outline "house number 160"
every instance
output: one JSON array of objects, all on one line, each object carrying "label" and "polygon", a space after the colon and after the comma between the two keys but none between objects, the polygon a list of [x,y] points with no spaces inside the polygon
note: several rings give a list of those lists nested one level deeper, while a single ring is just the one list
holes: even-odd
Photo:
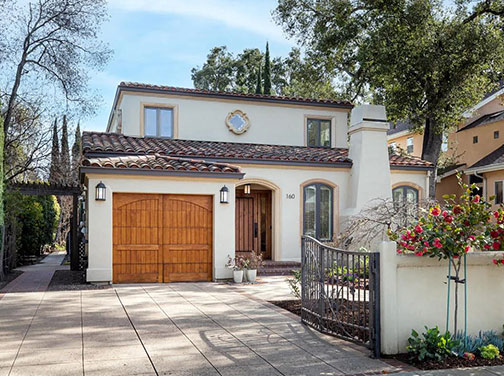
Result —
[{"label": "house number 160", "polygon": [[295,199],[295,194],[291,193],[287,193],[285,197],[287,198],[285,199]]}]

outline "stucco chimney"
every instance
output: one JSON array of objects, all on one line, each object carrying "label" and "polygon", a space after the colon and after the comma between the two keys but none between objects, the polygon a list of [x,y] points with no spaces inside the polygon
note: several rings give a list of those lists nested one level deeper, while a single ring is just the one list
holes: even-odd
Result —
[{"label": "stucco chimney", "polygon": [[348,133],[350,139],[349,156],[353,163],[350,180],[349,201],[349,215],[355,214],[365,208],[373,205],[373,201],[377,199],[389,199],[391,195],[391,183],[389,159],[387,143],[387,132],[389,128],[385,107],[380,105],[361,105],[354,108],[351,113],[350,127]]}]

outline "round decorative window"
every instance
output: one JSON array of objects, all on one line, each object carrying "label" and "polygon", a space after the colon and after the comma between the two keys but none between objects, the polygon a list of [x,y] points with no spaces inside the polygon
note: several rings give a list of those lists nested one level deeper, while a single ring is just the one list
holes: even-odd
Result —
[{"label": "round decorative window", "polygon": [[226,118],[225,122],[230,131],[236,134],[241,134],[247,131],[250,125],[250,122],[246,114],[240,110],[236,110],[229,113]]}]

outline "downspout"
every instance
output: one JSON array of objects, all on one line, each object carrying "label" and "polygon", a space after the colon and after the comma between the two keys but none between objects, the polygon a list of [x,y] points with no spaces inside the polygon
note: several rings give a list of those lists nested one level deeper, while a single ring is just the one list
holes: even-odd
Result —
[{"label": "downspout", "polygon": [[486,190],[487,184],[487,179],[483,176],[481,174],[480,176],[476,170],[474,173],[474,175],[477,177],[482,179],[483,181],[483,190],[482,195],[485,199],[487,198],[486,194],[487,188]]},{"label": "downspout", "polygon": [[432,174],[432,171],[430,170],[428,170],[426,175],[426,179],[425,188],[426,186],[425,193],[425,199],[428,199],[430,196],[430,178]]}]

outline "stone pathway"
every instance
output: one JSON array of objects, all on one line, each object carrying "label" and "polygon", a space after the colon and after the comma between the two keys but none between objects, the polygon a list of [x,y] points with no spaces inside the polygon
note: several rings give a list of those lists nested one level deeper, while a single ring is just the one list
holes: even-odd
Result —
[{"label": "stone pathway", "polygon": [[46,291],[49,284],[56,270],[68,269],[70,266],[62,266],[61,263],[62,263],[66,253],[62,250],[61,252],[51,253],[43,259],[41,263],[26,266],[16,269],[24,272],[21,275],[12,281],[2,289],[0,291],[0,300],[3,293],[29,292]]},{"label": "stone pathway", "polygon": [[7,293],[0,302],[0,375],[132,375],[136,374],[159,375],[231,375],[334,375],[393,372],[398,370],[387,363],[369,358],[369,353],[364,349],[333,337],[325,336],[302,325],[297,318],[261,300],[248,298],[245,294],[225,284],[201,283],[182,283],[178,284],[117,286],[106,290],[18,293]]}]

